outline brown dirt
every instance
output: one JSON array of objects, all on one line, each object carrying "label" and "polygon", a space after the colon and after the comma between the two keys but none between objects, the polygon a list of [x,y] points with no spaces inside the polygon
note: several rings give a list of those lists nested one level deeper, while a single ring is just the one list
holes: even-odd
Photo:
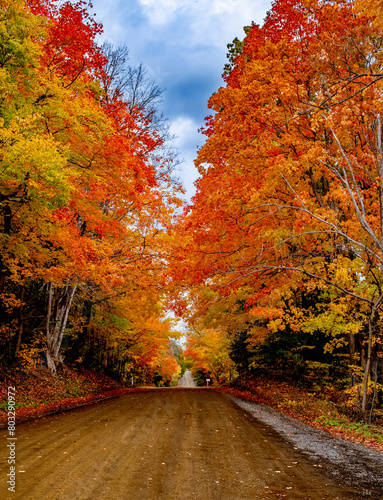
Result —
[{"label": "brown dirt", "polygon": [[192,499],[205,500],[288,499],[292,500],[307,499],[316,500],[328,498],[343,500],[359,497],[358,492],[329,478],[300,452],[287,443],[275,431],[256,420],[223,395],[208,389],[154,389],[147,392],[124,395],[117,399],[20,424],[16,428],[16,493],[7,492],[8,452],[6,447],[8,435],[6,431],[1,431],[0,499],[45,500],[175,500]]}]

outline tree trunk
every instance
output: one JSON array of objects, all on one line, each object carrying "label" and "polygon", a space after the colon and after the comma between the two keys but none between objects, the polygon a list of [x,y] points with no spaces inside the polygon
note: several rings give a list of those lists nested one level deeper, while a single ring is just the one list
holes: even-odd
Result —
[{"label": "tree trunk", "polygon": [[[353,333],[349,332],[348,335],[349,344],[348,342],[349,350],[350,366],[352,366],[356,365],[355,356],[356,347],[355,336]],[[352,386],[356,385],[359,381],[356,377],[354,373],[352,372],[351,378]]]},{"label": "tree trunk", "polygon": [[14,357],[16,360],[20,348],[23,331],[24,323],[24,301],[25,289],[25,285],[23,284],[21,288],[21,293],[20,297],[21,303],[19,310],[19,324],[17,340],[15,350]]},{"label": "tree trunk", "polygon": [[70,310],[77,287],[77,284],[64,287],[56,300],[55,311],[55,315],[53,325],[51,320],[52,316],[52,306],[54,295],[54,287],[50,282],[48,290],[49,291],[48,302],[48,306],[46,322],[47,346],[46,356],[48,368],[52,373],[57,373],[57,365],[62,362],[62,358],[59,354]]},{"label": "tree trunk", "polygon": [[373,345],[373,335],[374,327],[373,323],[375,319],[376,313],[380,306],[383,300],[383,294],[375,302],[372,307],[371,313],[369,317],[368,328],[368,341],[366,361],[363,384],[362,401],[362,411],[364,418],[366,422],[368,421],[367,410],[368,384],[370,376],[371,364]]},{"label": "tree trunk", "polygon": [[372,398],[372,399],[369,416],[369,423],[371,423],[372,419],[373,411],[376,398],[377,394],[377,390],[378,370],[379,359],[377,355],[374,364],[373,362],[373,366],[374,386]]},{"label": "tree trunk", "polygon": [[372,339],[372,316],[369,320],[368,331],[369,331],[368,336],[368,343],[366,363],[365,367],[363,384],[362,395],[362,411],[365,421],[367,421],[367,414],[366,410],[368,393],[368,384],[370,372],[371,361]]}]

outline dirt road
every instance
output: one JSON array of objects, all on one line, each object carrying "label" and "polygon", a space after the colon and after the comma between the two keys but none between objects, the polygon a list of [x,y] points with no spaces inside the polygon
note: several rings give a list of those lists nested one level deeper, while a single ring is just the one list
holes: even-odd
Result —
[{"label": "dirt road", "polygon": [[185,371],[184,375],[179,379],[178,384],[179,387],[187,387],[191,388],[196,387],[196,384],[192,376],[191,371]]},{"label": "dirt road", "polygon": [[193,499],[204,500],[333,499],[360,498],[357,492],[330,479],[301,453],[265,424],[258,421],[223,395],[209,390],[176,388],[134,393],[116,399],[26,423],[17,425],[16,466],[16,494],[8,493],[6,482],[9,471],[6,432],[1,430],[1,441],[0,499],[43,500],[174,500]]}]

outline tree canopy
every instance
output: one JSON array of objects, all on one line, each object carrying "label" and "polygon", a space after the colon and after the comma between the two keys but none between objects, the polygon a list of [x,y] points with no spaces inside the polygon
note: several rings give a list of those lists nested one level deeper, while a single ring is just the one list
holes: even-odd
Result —
[{"label": "tree canopy", "polygon": [[[297,376],[315,368],[335,375],[357,395],[364,418],[382,394],[383,242],[382,50],[383,38],[380,3],[366,0],[275,0],[262,26],[252,23],[244,28],[245,38],[229,44],[223,84],[208,101],[211,112],[203,130],[206,140],[194,162],[200,174],[195,196],[180,216],[182,188],[173,176],[178,157],[172,148],[168,124],[158,108],[163,90],[149,78],[144,66],[129,66],[129,47],[96,42],[102,30],[86,1],[0,0],[0,336],[3,363],[44,363],[55,373],[64,359],[115,375],[170,385],[186,365],[219,384],[261,369]],[[184,361],[170,338],[178,336],[166,311],[170,308],[188,323],[189,332]]]},{"label": "tree canopy", "polygon": [[55,371],[65,355],[73,361],[79,360],[124,376],[133,371],[146,371],[152,377],[157,370],[169,381],[178,367],[171,361],[169,335],[172,323],[164,319],[162,300],[164,295],[166,258],[170,247],[167,231],[174,209],[181,204],[178,198],[181,188],[172,176],[175,158],[166,145],[168,137],[164,120],[157,111],[160,89],[146,77],[144,67],[133,68],[128,64],[126,48],[98,45],[96,39],[103,29],[88,10],[87,2],[25,1],[1,2],[1,35],[0,48],[2,97],[0,104],[1,123],[0,246],[0,300],[1,334],[5,359],[14,359],[22,356],[31,361],[44,353],[49,369]]},{"label": "tree canopy", "polygon": [[[363,386],[362,411],[366,414],[370,375],[375,381],[381,365],[383,218],[381,85],[382,73],[382,32],[375,13],[364,2],[301,0],[276,0],[262,25],[251,25],[243,42],[234,41],[229,51],[230,68],[226,66],[225,83],[208,101],[214,115],[207,118],[204,134],[208,137],[195,162],[200,174],[196,195],[180,220],[179,231],[182,236],[177,255],[183,264],[177,275],[192,287],[202,283],[214,292],[208,302],[197,299],[197,308],[206,319],[217,303],[227,304],[236,297],[243,300],[242,314],[248,315],[250,342],[261,343],[265,335],[283,331],[320,332],[327,338],[327,350],[348,346],[351,365],[361,367],[356,378]],[[182,309],[185,294],[176,303]],[[226,306],[226,317],[234,313]]]}]

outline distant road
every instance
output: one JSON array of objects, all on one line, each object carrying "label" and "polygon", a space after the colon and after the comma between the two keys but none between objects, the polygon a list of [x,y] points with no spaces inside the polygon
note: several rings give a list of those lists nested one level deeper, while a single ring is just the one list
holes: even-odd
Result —
[{"label": "distant road", "polygon": [[196,387],[196,384],[191,374],[191,371],[185,371],[184,376],[179,379],[178,386],[183,387]]}]

